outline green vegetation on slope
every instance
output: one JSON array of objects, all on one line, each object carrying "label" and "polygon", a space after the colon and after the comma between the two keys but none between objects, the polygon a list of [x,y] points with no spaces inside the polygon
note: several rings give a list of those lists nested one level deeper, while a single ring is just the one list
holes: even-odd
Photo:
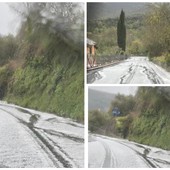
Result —
[{"label": "green vegetation on slope", "polygon": [[22,106],[34,108],[40,110],[56,113],[61,116],[69,117],[80,120],[83,120],[83,89],[83,67],[82,63],[76,63],[66,70],[63,66],[57,64],[52,68],[47,67],[43,67],[41,63],[35,63],[33,64],[40,64],[40,67],[28,64],[26,67],[17,69],[13,76],[13,80],[10,84],[7,96],[4,98],[8,100],[7,101],[15,103]]},{"label": "green vegetation on slope", "polygon": [[8,65],[3,65],[5,66],[0,67],[0,99],[1,99],[6,95],[8,83],[10,78],[12,74],[12,72],[9,68]]},{"label": "green vegetation on slope", "polygon": [[168,3],[153,3],[153,4],[149,6],[148,10],[145,16],[144,22],[144,26],[143,37],[142,41],[149,56],[150,60],[151,60],[162,66],[168,70],[169,72],[170,68],[170,18],[170,4]]},{"label": "green vegetation on slope", "polygon": [[[45,4],[47,3],[30,3],[29,5],[19,4],[18,10],[23,14],[24,19],[22,23],[21,28],[14,40],[17,47],[11,60],[6,59],[7,65],[2,66],[0,69],[0,86],[4,88],[1,97],[9,102],[15,103],[22,106],[33,108],[44,111],[55,113],[60,116],[69,117],[79,121],[83,121],[84,117],[83,113],[84,97],[83,52],[83,12],[76,8],[80,8],[78,3],[73,4],[69,3],[61,3],[57,4],[53,3]],[[67,12],[67,16],[63,15],[63,12]],[[46,16],[41,14],[46,11]],[[7,57],[7,52],[2,55]],[[55,8],[55,12],[50,12]],[[73,18],[75,22],[71,22]]]},{"label": "green vegetation on slope", "polygon": [[169,112],[170,108],[170,101],[165,97],[167,93],[160,91],[159,88],[155,87],[156,88],[150,87],[143,87],[138,91],[137,102],[136,106],[139,113],[140,113],[138,117],[137,116],[134,120],[130,129],[129,139],[142,143],[166,149],[170,149],[170,116]]},{"label": "green vegetation on slope", "polygon": [[170,37],[170,18],[169,20],[170,14],[170,4],[168,3],[159,3],[151,5],[146,15],[145,20],[145,32],[144,37],[145,35],[145,41],[146,47],[149,53],[151,58],[153,57],[162,55],[164,53],[169,53]]},{"label": "green vegetation on slope", "polygon": [[0,38],[0,66],[2,66],[8,63],[8,61],[14,58],[16,56],[14,55],[16,51],[18,46],[17,46],[15,38],[14,39],[13,35],[7,35],[9,36],[1,37]]},{"label": "green vegetation on slope", "polygon": [[89,114],[89,127],[88,127],[91,132],[100,134],[108,136],[112,136],[115,134],[113,133],[115,130],[114,123],[115,123],[114,119],[109,115],[106,113],[96,110],[92,111],[90,111]]}]

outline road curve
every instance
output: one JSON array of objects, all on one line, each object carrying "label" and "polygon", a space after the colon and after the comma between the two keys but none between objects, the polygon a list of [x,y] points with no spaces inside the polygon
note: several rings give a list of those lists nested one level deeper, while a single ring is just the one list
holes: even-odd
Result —
[{"label": "road curve", "polygon": [[169,151],[165,151],[158,148],[155,148],[144,145],[139,144],[125,140],[118,139],[114,138],[110,138],[102,136],[96,135],[90,135],[89,144],[89,168],[145,168],[166,167],[170,167],[170,153]]},{"label": "road curve", "polygon": [[132,57],[124,61],[119,64],[101,69],[97,70],[90,71],[87,75],[87,81],[88,83],[99,84],[169,84],[170,82],[170,73],[165,70],[164,69],[149,61],[147,57]]},{"label": "road curve", "polygon": [[0,135],[1,133],[0,142],[0,167],[3,168],[9,167],[10,168],[41,168],[54,167],[61,168],[84,167],[84,138],[83,136],[84,128],[82,125],[72,121],[70,119],[66,119],[56,116],[52,114],[45,113],[23,108],[18,106],[10,105],[0,103]]}]

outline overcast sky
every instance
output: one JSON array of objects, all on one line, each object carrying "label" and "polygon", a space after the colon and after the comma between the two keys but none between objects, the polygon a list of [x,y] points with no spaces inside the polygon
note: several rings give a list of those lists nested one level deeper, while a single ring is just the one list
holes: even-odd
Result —
[{"label": "overcast sky", "polygon": [[3,35],[13,34],[15,35],[19,27],[20,23],[20,19],[18,15],[17,15],[15,11],[14,11],[10,8],[10,4],[13,4],[11,3],[0,3],[0,34]]},{"label": "overcast sky", "polygon": [[113,87],[107,86],[91,86],[88,88],[100,91],[108,92],[109,93],[116,94],[120,93],[121,94],[128,95],[132,94],[130,95],[135,95],[136,92],[138,88],[137,86],[111,86]]},{"label": "overcast sky", "polygon": [[[11,8],[10,6],[14,5],[17,2],[10,3],[0,2],[0,35],[6,35],[11,34],[16,35],[17,32],[20,26],[21,19],[17,13],[12,9]],[[84,3],[80,3],[82,8],[84,8]]]}]

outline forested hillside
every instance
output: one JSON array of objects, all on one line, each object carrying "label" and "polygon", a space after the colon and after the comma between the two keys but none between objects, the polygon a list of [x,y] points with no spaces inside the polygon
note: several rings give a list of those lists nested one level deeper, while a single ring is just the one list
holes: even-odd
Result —
[{"label": "forested hillside", "polygon": [[[117,28],[118,18],[108,18],[108,19],[88,20],[87,25],[87,30],[88,32],[87,37],[93,40],[97,43],[98,50],[97,48],[97,56],[99,57],[103,56],[102,57],[118,55],[120,54],[120,49],[118,48],[117,41]],[[126,42],[127,46],[126,54],[143,55],[146,53],[142,40],[143,40],[143,33],[142,35],[144,24],[144,15],[140,14],[142,15],[131,16],[125,17],[125,23],[127,31],[126,36],[127,34],[127,38]]]},{"label": "forested hillside", "polygon": [[58,115],[72,118],[81,121],[83,120],[84,91],[84,86],[83,63],[84,59],[83,29],[84,29],[83,12],[82,3],[23,3],[11,5],[13,9],[22,17],[21,27],[18,33],[15,37],[11,35],[4,37],[0,37],[0,61],[0,95],[1,99],[23,106],[49,112],[55,113]]}]

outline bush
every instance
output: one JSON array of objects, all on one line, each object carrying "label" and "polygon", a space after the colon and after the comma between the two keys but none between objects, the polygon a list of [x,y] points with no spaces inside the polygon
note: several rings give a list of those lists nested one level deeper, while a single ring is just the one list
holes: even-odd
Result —
[{"label": "bush", "polygon": [[127,96],[119,94],[117,95],[116,95],[114,100],[112,101],[111,106],[109,110],[109,112],[111,115],[113,108],[118,107],[120,109],[121,115],[122,116],[129,114],[132,110],[133,111],[135,104],[135,100],[133,96],[131,95]]},{"label": "bush", "polygon": [[6,66],[0,67],[0,99],[2,99],[5,95],[7,93],[8,87],[9,82],[12,74],[12,72],[8,66],[9,65],[4,65]]},{"label": "bush", "polygon": [[133,118],[129,113],[129,115],[122,117],[117,117],[116,120],[116,126],[115,124],[116,129],[116,133],[120,136],[124,138],[127,138],[128,136],[130,127],[133,120]]},{"label": "bush", "polygon": [[131,127],[130,128],[130,132],[129,139],[136,141],[140,143],[146,144],[159,147],[166,149],[170,149],[170,136],[169,138],[170,130],[169,132],[170,126],[170,113],[169,115],[170,106],[169,104],[170,100],[166,91],[170,89],[165,89],[162,87],[140,87],[137,93],[136,98],[136,104],[137,102],[136,109],[139,114],[134,120]]},{"label": "bush", "polygon": [[98,133],[104,135],[106,135],[113,136],[114,132],[114,126],[115,122],[113,118],[111,117],[106,113],[101,112],[97,110],[96,110],[89,112],[89,129],[91,132]]}]

